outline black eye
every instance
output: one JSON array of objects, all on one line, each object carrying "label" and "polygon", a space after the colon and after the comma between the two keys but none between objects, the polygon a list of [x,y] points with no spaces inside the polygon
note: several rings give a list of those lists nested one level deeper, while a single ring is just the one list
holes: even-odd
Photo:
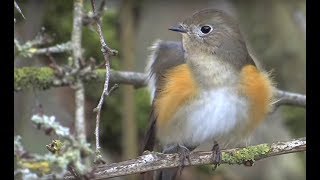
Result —
[{"label": "black eye", "polygon": [[210,32],[212,28],[210,26],[206,25],[201,27],[201,32],[205,34],[209,33]]}]

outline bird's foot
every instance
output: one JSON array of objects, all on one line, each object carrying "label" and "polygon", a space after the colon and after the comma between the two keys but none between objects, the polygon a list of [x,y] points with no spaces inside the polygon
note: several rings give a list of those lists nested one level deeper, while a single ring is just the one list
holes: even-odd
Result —
[{"label": "bird's foot", "polygon": [[214,165],[213,170],[217,170],[216,169],[220,164],[222,160],[222,155],[221,150],[218,143],[215,140],[213,147],[212,146],[213,158],[213,163]]},{"label": "bird's foot", "polygon": [[179,170],[178,170],[180,175],[182,174],[182,170],[183,170],[186,164],[185,165],[185,160],[187,159],[190,165],[191,161],[190,160],[190,156],[189,156],[191,151],[186,147],[182,145],[179,145],[177,146],[178,150],[177,148],[178,151],[177,152],[179,153],[180,163]]}]

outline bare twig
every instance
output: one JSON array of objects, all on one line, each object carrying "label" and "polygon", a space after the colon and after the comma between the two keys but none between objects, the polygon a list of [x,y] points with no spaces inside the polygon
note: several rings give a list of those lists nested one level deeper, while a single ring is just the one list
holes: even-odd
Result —
[{"label": "bare twig", "polygon": [[[110,69],[110,64],[109,59],[110,55],[115,55],[119,52],[108,47],[104,39],[101,26],[101,17],[96,20],[97,28],[99,35],[100,41],[102,48],[101,50],[103,54],[105,62],[106,71],[106,75],[103,92],[100,98],[99,102],[97,106],[94,110],[97,113],[96,118],[96,126],[95,130],[96,144],[96,150],[97,158],[96,156],[97,161],[95,162],[99,161],[101,162],[100,148],[99,139],[99,132],[100,116],[102,105],[103,105],[104,97],[109,95],[110,93],[109,89]],[[92,9],[95,17],[96,15],[95,0],[91,0]],[[110,88],[113,89],[115,88]]]},{"label": "bare twig", "polygon": [[84,26],[91,25],[95,24],[97,20],[101,18],[103,16],[104,10],[103,12],[105,5],[105,1],[107,0],[102,0],[102,1],[99,6],[96,12],[93,14],[88,13],[88,14],[84,16],[83,20],[83,24]]},{"label": "bare twig", "polygon": [[22,16],[25,20],[26,19],[22,12],[20,8],[16,2],[17,1],[14,1],[14,5],[15,7]]},{"label": "bare twig", "polygon": [[[106,165],[102,165],[95,168],[92,173],[94,175],[94,179],[102,179],[121,176],[140,173],[144,172],[151,171],[168,168],[172,168],[180,166],[180,160],[178,154],[165,154],[154,152],[150,152],[146,151],[143,155],[133,159],[117,163],[114,163]],[[247,164],[248,161],[252,162],[266,158],[279,155],[297,152],[301,152],[306,151],[306,141],[305,137],[300,139],[284,142],[279,142],[271,144],[263,144],[241,148],[222,150],[222,160],[221,164]],[[187,166],[193,166],[200,165],[213,164],[212,152],[194,152],[190,154],[190,162],[186,161],[185,164]],[[69,174],[64,178],[69,179],[73,179],[73,176]]]}]

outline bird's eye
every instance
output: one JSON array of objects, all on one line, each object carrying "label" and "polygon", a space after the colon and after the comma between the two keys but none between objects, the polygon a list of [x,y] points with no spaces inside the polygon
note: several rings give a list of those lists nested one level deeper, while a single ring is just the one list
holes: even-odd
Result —
[{"label": "bird's eye", "polygon": [[209,34],[207,33],[211,32],[212,28],[210,26],[206,25],[204,26],[202,26],[201,29],[200,29],[203,34]]}]

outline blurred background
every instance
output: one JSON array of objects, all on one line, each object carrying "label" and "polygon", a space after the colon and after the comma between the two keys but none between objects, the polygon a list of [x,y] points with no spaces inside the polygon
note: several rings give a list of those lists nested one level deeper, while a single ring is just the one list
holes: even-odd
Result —
[{"label": "blurred background", "polygon": [[[224,10],[237,19],[251,53],[260,63],[265,70],[271,71],[279,89],[305,94],[306,88],[306,26],[305,22],[306,6],[306,0],[247,0],[243,1],[233,0],[201,0],[195,1],[189,0],[107,0],[106,5],[107,9],[103,17],[103,30],[107,43],[113,48],[119,50],[119,55],[112,58],[112,68],[118,70],[143,72],[150,52],[148,49],[156,39],[180,41],[180,34],[169,32],[167,28],[182,20],[187,16],[200,9],[210,7]],[[116,162],[136,157],[139,151],[148,122],[150,107],[149,93],[146,88],[135,89],[131,86],[120,84],[120,88],[111,95],[103,106],[101,120],[101,139],[103,155],[107,162]],[[42,154],[47,153],[45,145],[50,143],[53,137],[43,135],[43,132],[36,130],[30,120],[39,104],[43,106],[45,114],[54,115],[61,124],[74,130],[73,122],[75,111],[74,90],[69,87],[62,87],[41,91],[32,89],[14,93],[14,129],[15,135],[21,135],[23,144],[28,151]],[[26,19],[25,21],[15,9],[16,22],[14,29],[15,38],[22,43],[32,39],[44,28],[46,32],[54,38],[52,45],[70,40],[72,28],[73,1],[58,0],[52,1],[36,0],[17,1]],[[298,180],[305,179],[305,153],[296,153],[287,155],[278,156],[259,161],[252,167],[221,165],[213,173],[210,166],[205,166],[185,168],[180,179],[231,180],[259,179],[264,180]],[[289,140],[305,136],[306,113],[304,108],[281,106],[264,123],[251,138],[247,145]],[[98,103],[103,87],[103,83],[90,82],[85,84],[85,93],[86,129],[88,142],[94,144],[95,114],[92,110]],[[88,25],[83,28],[82,45],[85,59],[94,58],[98,63],[103,61],[100,45],[99,38],[94,29]],[[15,68],[27,66],[45,66],[49,64],[48,56],[35,56],[31,58],[16,57],[15,62]],[[53,55],[58,64],[66,64],[70,54]],[[90,1],[84,1],[84,8],[86,13],[91,11]],[[128,176],[116,179],[133,179],[138,177]],[[126,46],[130,42],[133,46]]]}]

